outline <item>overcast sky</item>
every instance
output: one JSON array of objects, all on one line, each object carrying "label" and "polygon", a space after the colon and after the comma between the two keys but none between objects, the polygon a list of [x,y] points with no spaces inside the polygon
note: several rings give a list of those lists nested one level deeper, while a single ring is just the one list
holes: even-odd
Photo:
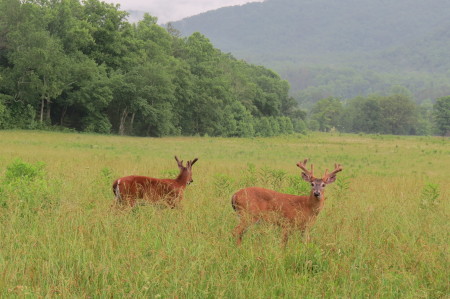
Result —
[{"label": "overcast sky", "polygon": [[251,2],[261,2],[264,0],[103,0],[106,2],[120,4],[121,10],[135,10],[147,12],[151,15],[158,17],[158,23],[166,23],[170,21],[176,21],[180,19],[218,8],[227,6],[240,5]]}]

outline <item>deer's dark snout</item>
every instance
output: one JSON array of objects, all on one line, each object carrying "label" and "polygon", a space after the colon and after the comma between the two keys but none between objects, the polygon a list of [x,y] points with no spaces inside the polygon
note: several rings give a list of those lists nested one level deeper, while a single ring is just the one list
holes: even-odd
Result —
[{"label": "deer's dark snout", "polygon": [[321,193],[320,191],[314,191],[313,194],[315,197],[320,197]]}]

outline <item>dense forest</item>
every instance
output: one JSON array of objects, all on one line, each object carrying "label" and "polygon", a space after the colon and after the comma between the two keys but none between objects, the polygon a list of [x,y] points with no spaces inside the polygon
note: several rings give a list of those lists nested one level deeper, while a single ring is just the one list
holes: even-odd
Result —
[{"label": "dense forest", "polygon": [[120,10],[118,6],[94,0],[29,1],[0,0],[0,128],[30,128],[56,126],[83,131],[149,136],[182,135],[239,136],[254,136],[290,133],[304,130],[303,114],[295,108],[296,102],[288,95],[289,85],[271,70],[246,63],[218,50],[201,34],[195,33],[186,38],[181,38],[176,30],[164,28],[156,24],[157,19],[149,15],[135,25],[126,21],[127,13]]},{"label": "dense forest", "polygon": [[27,0],[0,0],[0,129],[22,128],[31,129],[66,129],[79,131],[141,136],[198,135],[234,137],[270,136],[310,130],[399,134],[448,134],[450,130],[450,97],[440,97],[433,105],[431,101],[417,105],[413,95],[406,87],[395,86],[385,94],[373,94],[344,99],[334,96],[323,97],[313,103],[308,112],[299,108],[298,102],[290,95],[290,84],[275,72],[265,67],[250,64],[216,48],[204,34],[196,32],[184,37],[171,25],[164,26],[157,25],[157,18],[147,14],[137,24],[126,21],[128,14],[118,6],[95,0]]},{"label": "dense forest", "polygon": [[215,46],[225,52],[231,52],[235,57],[273,69],[290,82],[292,95],[303,108],[311,109],[314,104],[323,98],[336,97],[342,100],[377,93],[388,97],[394,86],[401,86],[408,89],[416,103],[426,105],[438,98],[450,94],[450,56],[448,52],[450,45],[450,19],[448,13],[450,6],[448,0],[404,0],[388,1],[354,0],[266,0],[261,3],[255,3],[218,9],[172,23],[184,36],[196,31],[202,32]]}]

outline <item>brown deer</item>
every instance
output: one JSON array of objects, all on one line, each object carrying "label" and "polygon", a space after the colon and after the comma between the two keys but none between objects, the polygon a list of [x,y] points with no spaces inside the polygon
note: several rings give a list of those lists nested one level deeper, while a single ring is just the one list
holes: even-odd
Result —
[{"label": "brown deer", "polygon": [[232,205],[234,209],[238,214],[240,218],[240,222],[233,232],[237,239],[237,244],[240,245],[242,241],[242,237],[246,229],[252,224],[260,220],[280,225],[283,229],[283,245],[286,246],[290,231],[294,228],[300,229],[307,242],[309,241],[309,229],[313,224],[317,216],[323,207],[325,199],[324,194],[325,185],[332,183],[336,180],[336,174],[343,169],[340,164],[335,164],[335,169],[330,173],[326,170],[323,178],[316,178],[313,174],[313,164],[310,172],[306,167],[307,158],[302,162],[298,162],[297,166],[303,170],[302,175],[303,179],[311,184],[312,188],[309,196],[300,196],[281,193],[271,190],[258,187],[251,187],[242,189],[236,192],[232,197]]},{"label": "brown deer", "polygon": [[133,175],[120,178],[115,181],[112,186],[116,201],[119,204],[130,205],[132,208],[136,203],[137,199],[143,199],[152,202],[161,202],[166,204],[172,208],[176,207],[183,198],[184,189],[188,185],[193,182],[192,175],[192,167],[199,158],[187,162],[185,167],[182,160],[180,162],[177,156],[175,156],[180,172],[176,179],[160,179],[143,176],[139,176]]}]

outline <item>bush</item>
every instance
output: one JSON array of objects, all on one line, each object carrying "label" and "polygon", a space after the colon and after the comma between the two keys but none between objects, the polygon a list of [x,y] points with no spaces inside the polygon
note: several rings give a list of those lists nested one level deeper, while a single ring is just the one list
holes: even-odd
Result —
[{"label": "bush", "polygon": [[421,202],[420,206],[423,208],[431,208],[437,206],[439,202],[438,201],[440,195],[439,184],[431,183],[427,183],[422,190],[421,195]]},{"label": "bush", "polygon": [[231,196],[231,195],[236,188],[235,185],[235,180],[231,177],[227,175],[219,173],[214,175],[214,180],[215,194],[220,197],[225,196]]},{"label": "bush", "polygon": [[36,112],[32,105],[21,105],[13,102],[13,104],[5,105],[4,102],[10,98],[0,94],[0,129],[36,129],[38,125],[36,121]]},{"label": "bush", "polygon": [[83,131],[91,133],[93,133],[110,134],[112,126],[108,118],[102,115],[98,114],[99,115],[91,115],[84,118],[82,122],[83,122]]},{"label": "bush", "polygon": [[57,194],[58,183],[50,185],[45,178],[46,174],[44,169],[45,165],[42,161],[32,164],[24,162],[20,159],[16,159],[6,168],[5,176],[0,185],[0,208],[13,208],[22,217],[44,210],[49,210],[57,205],[59,201],[59,197],[54,195]]},{"label": "bush", "polygon": [[300,119],[294,119],[293,122],[293,128],[295,132],[303,134],[306,134],[308,129],[306,124],[304,120]]},{"label": "bush", "polygon": [[27,180],[33,180],[37,178],[43,178],[44,174],[44,170],[45,164],[42,162],[38,162],[34,164],[30,164],[25,162],[18,158],[9,165],[7,167],[5,175],[5,181],[6,183],[18,180],[26,179]]}]

